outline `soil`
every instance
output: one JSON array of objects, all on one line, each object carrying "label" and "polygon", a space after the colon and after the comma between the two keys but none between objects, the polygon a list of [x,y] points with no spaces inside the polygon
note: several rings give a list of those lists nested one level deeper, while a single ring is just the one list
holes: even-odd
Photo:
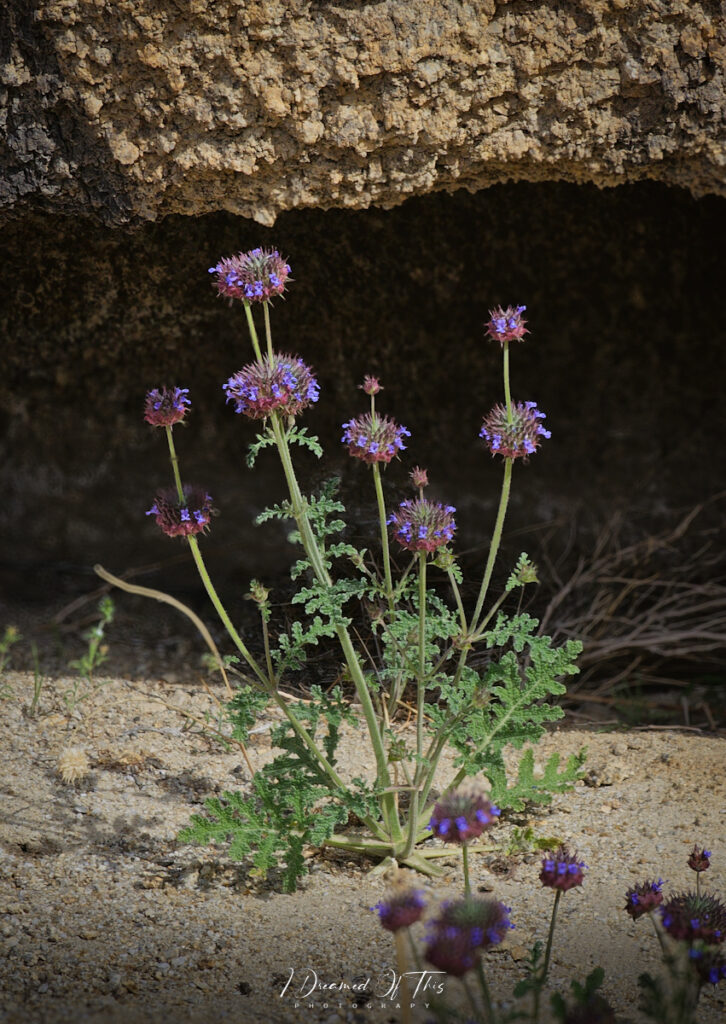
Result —
[{"label": "soil", "polygon": [[[218,701],[200,685],[151,679],[102,678],[91,687],[67,675],[45,680],[32,716],[33,674],[7,671],[1,676],[0,861],[0,1017],[10,1024],[86,1024],[249,1022],[392,1022],[401,1020],[400,995],[388,992],[397,969],[392,940],[370,908],[388,892],[389,880],[371,872],[372,862],[311,849],[308,875],[294,895],[281,894],[275,879],[254,878],[247,865],[231,862],[222,848],[180,845],[175,836],[209,796],[244,787],[250,775],[240,749],[223,745],[212,733],[218,719]],[[589,866],[583,886],[563,895],[553,949],[550,989],[566,992],[573,977],[582,980],[597,963],[605,968],[604,992],[622,1020],[639,1021],[637,974],[659,969],[658,947],[649,921],[634,922],[623,912],[625,891],[638,882],[663,876],[665,893],[694,887],[694,876],[685,862],[695,842],[712,850],[712,867],[702,878],[709,893],[726,890],[726,744],[724,739],[675,729],[613,732],[564,728],[549,732],[535,752],[540,765],[555,749],[566,755],[588,746],[585,780],[546,808],[502,817],[498,827],[471,847],[472,886],[510,906],[515,929],[485,956],[494,1001],[507,1006],[534,939],[546,940],[553,894],[538,882],[541,858],[524,833],[566,840]],[[416,880],[432,905],[462,891],[459,851],[452,848],[442,880]],[[702,992],[699,1024],[716,1024],[726,1018],[726,986],[708,986]],[[359,735],[346,731],[340,765],[352,776],[370,771]],[[262,720],[248,754],[256,765],[270,757],[269,720]],[[413,1020],[431,1020],[430,990],[416,995]],[[454,999],[460,985],[450,978],[445,991]],[[425,930],[420,922],[412,929],[418,944]]]}]

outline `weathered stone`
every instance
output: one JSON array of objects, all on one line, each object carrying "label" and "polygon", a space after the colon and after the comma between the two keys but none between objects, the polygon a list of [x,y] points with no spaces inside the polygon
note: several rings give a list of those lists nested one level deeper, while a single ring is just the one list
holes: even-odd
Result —
[{"label": "weathered stone", "polygon": [[391,207],[411,195],[462,188],[474,190],[502,181],[556,179],[607,186],[648,178],[686,187],[695,195],[726,194],[726,135],[724,130],[726,42],[722,5],[714,0],[591,0],[575,5],[553,5],[547,0],[515,5],[504,0],[384,0],[377,2],[310,0],[198,0],[182,5],[139,0],[6,0],[0,15],[0,103],[2,122],[0,205],[6,215],[29,205],[57,212],[92,215],[110,224],[226,209],[270,226],[281,211],[299,207]]}]

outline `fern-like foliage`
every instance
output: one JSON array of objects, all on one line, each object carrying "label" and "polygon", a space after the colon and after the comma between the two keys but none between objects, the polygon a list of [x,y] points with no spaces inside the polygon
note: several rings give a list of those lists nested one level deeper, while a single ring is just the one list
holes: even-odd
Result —
[{"label": "fern-like foliage", "polygon": [[[293,425],[286,433],[287,444],[296,444],[309,450],[318,458],[322,458],[323,450],[317,437],[313,435],[309,435],[306,428],[299,428]],[[246,463],[249,468],[253,468],[259,452],[268,447],[275,447],[276,441],[272,429],[268,427],[263,433],[258,434],[255,441],[249,446],[246,458]]]},{"label": "fern-like foliage", "polygon": [[547,702],[549,697],[561,695],[566,689],[559,677],[578,672],[574,662],[581,649],[579,642],[569,641],[562,647],[554,647],[550,637],[536,635],[538,622],[527,614],[509,618],[501,614],[486,636],[486,648],[504,649],[505,653],[489,662],[482,674],[468,666],[459,674],[456,686],[453,679],[438,679],[436,683],[442,699],[440,704],[426,706],[435,731],[449,730],[450,743],[460,752],[455,763],[463,767],[467,775],[483,773],[491,782],[495,801],[502,807],[521,806],[527,800],[548,801],[550,793],[560,791],[575,782],[580,755],[570,760],[561,773],[557,772],[558,762],[550,761],[544,778],[535,783],[526,754],[517,781],[510,791],[507,786],[502,750],[508,744],[520,749],[525,742],[537,742],[544,733],[544,723],[561,718],[563,709]]},{"label": "fern-like foliage", "polygon": [[[189,826],[179,834],[180,841],[206,844],[212,842],[229,845],[229,858],[237,860],[251,859],[255,873],[264,877],[273,869],[281,868],[283,889],[291,893],[306,870],[304,848],[321,846],[353,812],[360,817],[376,813],[376,793],[363,779],[355,778],[347,787],[331,791],[330,781],[323,768],[290,722],[286,721],[273,730],[272,743],[283,752],[256,773],[247,794],[224,792],[221,798],[208,799],[205,804],[206,815],[193,815]],[[297,718],[316,740],[319,725],[327,726],[318,740],[330,765],[335,763],[341,723],[346,720],[356,725],[356,720],[338,687],[326,694],[318,687],[312,687],[312,702],[295,710]],[[235,734],[246,734],[253,704],[246,690],[244,697],[237,696],[229,705],[230,716],[235,726]]]}]

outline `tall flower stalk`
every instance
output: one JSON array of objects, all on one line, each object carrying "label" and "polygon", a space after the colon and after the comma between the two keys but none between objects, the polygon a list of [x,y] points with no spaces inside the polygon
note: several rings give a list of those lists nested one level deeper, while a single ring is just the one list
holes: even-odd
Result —
[{"label": "tall flower stalk", "polygon": [[[267,700],[282,710],[286,724],[272,736],[286,753],[255,775],[251,797],[226,794],[227,805],[211,802],[184,837],[202,841],[231,833],[239,851],[258,847],[261,831],[275,839],[256,855],[267,868],[283,850],[292,884],[305,866],[301,854],[304,843],[351,849],[436,874],[434,859],[446,852],[430,844],[431,793],[454,790],[467,775],[483,773],[496,788],[497,805],[509,806],[501,752],[506,742],[540,738],[543,720],[560,717],[561,711],[542,702],[565,690],[559,677],[572,673],[580,645],[572,641],[558,649],[536,632],[537,621],[525,615],[502,615],[507,594],[537,578],[524,554],[501,595],[489,602],[489,592],[502,538],[515,460],[526,461],[550,435],[534,402],[512,402],[508,346],[528,333],[520,306],[491,312],[486,333],[502,346],[504,402],[489,413],[479,434],[492,454],[504,459],[503,482],[491,542],[473,610],[467,613],[462,574],[452,549],[456,528],[455,507],[426,497],[427,471],[417,466],[409,475],[418,495],[390,508],[386,500],[385,473],[408,449],[411,432],[376,405],[382,387],[377,377],[366,376],[361,388],[370,400],[369,410],[344,422],[341,442],[372,478],[378,534],[375,548],[358,550],[344,538],[343,507],[328,484],[317,494],[304,494],[292,449],[304,447],[321,456],[319,441],[298,425],[301,415],[318,401],[320,389],[315,373],[299,356],[274,349],[270,307],[291,282],[290,267],[277,250],[261,248],[222,259],[210,269],[219,297],[242,303],[253,359],[229,377],[222,389],[235,412],[258,425],[259,432],[247,458],[250,466],[263,448],[276,448],[287,489],[287,500],[259,517],[291,519],[304,556],[292,567],[293,578],[303,581],[293,602],[303,605],[308,618],[275,635],[265,589],[255,582],[253,592],[262,616],[264,654],[258,659],[228,613],[207,572],[198,535],[208,531],[214,510],[207,492],[184,483],[172,433],[191,407],[188,389],[154,389],[148,393],[144,417],[151,426],[165,428],[175,489],[159,493],[149,513],[166,534],[186,540],[208,596],[247,672],[229,711],[239,733],[243,735]],[[323,639],[337,642],[359,711],[355,713],[341,692],[316,689],[310,711],[282,697],[279,683],[285,673],[304,666],[307,649]],[[375,773],[374,783],[343,778],[335,766],[341,720],[363,716]],[[554,766],[546,778],[559,791],[577,778],[580,760],[572,757],[561,773]],[[414,742],[403,741],[392,726],[403,706],[415,712]],[[443,787],[439,779],[439,762],[448,745],[459,751],[459,768]],[[366,826],[367,836],[339,831],[352,812]],[[470,653],[478,647],[488,652],[483,671],[470,667]],[[359,634],[367,614],[373,641],[367,642]],[[449,583],[453,607],[441,597],[441,583]],[[531,799],[548,799],[547,787],[539,785]],[[398,570],[396,554],[404,555],[404,569]]]}]

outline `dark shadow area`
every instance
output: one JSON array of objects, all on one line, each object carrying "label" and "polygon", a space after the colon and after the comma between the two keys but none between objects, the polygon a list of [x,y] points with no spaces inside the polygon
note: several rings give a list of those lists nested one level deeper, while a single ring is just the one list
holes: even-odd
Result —
[{"label": "dark shadow area", "polygon": [[[463,192],[412,199],[395,210],[287,212],[271,230],[223,213],[193,219],[175,217],[125,233],[76,220],[30,218],[9,224],[3,232],[0,380],[0,535],[0,627],[11,621],[33,630],[97,586],[90,566],[99,561],[113,572],[157,564],[134,581],[173,592],[211,620],[213,615],[182,546],[163,537],[144,513],[170,478],[163,436],[142,423],[143,396],[151,386],[190,386],[194,412],[176,438],[184,476],[208,487],[220,512],[204,545],[210,567],[238,622],[253,617],[244,595],[253,576],[271,583],[284,604],[291,551],[280,525],[251,526],[255,514],[282,497],[282,478],[271,452],[263,452],[253,473],[243,463],[256,430],[225,405],[221,385],[251,357],[242,311],[215,298],[207,270],[222,256],[258,245],[276,245],[291,260],[294,282],[272,311],[276,345],[311,362],[321,383],[321,399],[303,423],[326,443],[325,465],[301,452],[300,475],[311,487],[337,472],[350,513],[350,539],[370,546],[375,519],[370,473],[340,445],[340,424],[366,407],[358,386],[364,373],[379,373],[385,388],[378,407],[412,430],[408,452],[384,474],[391,503],[408,494],[407,472],[416,463],[428,467],[432,496],[457,506],[457,548],[466,564],[484,562],[502,471],[477,438],[483,415],[502,397],[499,348],[484,338],[482,325],[494,304],[526,303],[531,336],[512,352],[513,398],[537,401],[553,435],[527,466],[517,465],[499,583],[521,549],[541,560],[541,583],[531,611],[548,615],[549,630],[609,636],[617,616],[629,622],[645,589],[632,578],[676,581],[671,602],[708,606],[704,627],[689,622],[680,650],[688,649],[693,628],[711,637],[680,661],[666,643],[660,645],[676,676],[706,678],[723,687],[724,562],[722,555],[724,468],[721,390],[726,374],[726,330],[721,313],[726,202],[645,183],[606,191],[587,186],[548,183],[498,186],[473,195]],[[119,594],[115,658],[129,672],[175,661],[174,645],[191,627],[169,610]],[[40,638],[48,662],[76,655],[89,604],[76,606]],[[610,554],[639,544],[637,566],[611,558],[579,591],[567,583],[603,542]],[[608,674],[625,671],[639,654],[637,645],[609,658]],[[597,604],[607,580],[615,590],[610,605]],[[675,627],[664,611],[657,624],[665,638]],[[704,507],[683,532],[677,526],[701,503]],[[189,664],[189,645],[181,644],[179,663]]]}]

